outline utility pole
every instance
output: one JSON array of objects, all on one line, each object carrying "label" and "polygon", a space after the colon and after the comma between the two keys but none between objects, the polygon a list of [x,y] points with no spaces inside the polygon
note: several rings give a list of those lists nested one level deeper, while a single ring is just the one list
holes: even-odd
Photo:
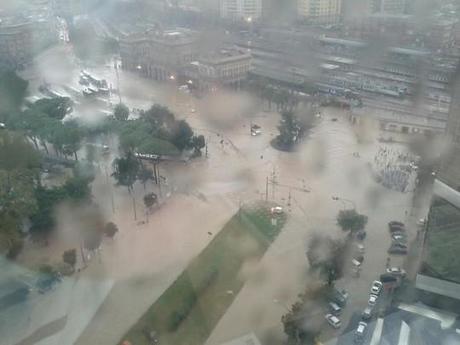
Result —
[{"label": "utility pole", "polygon": [[157,164],[155,161],[153,164],[153,172],[155,183],[156,184],[158,184],[157,167],[156,169],[157,166]]},{"label": "utility pole", "polygon": [[118,66],[118,62],[117,60],[115,67],[117,83],[117,90],[119,99],[119,103],[122,103],[121,93],[120,86],[119,77]]},{"label": "utility pole", "polygon": [[275,167],[273,167],[271,183],[272,185],[272,199],[275,200],[275,186],[277,183],[276,178],[276,174]]},{"label": "utility pole", "polygon": [[135,220],[137,220],[137,216],[136,207],[135,198],[133,194],[132,199],[133,205],[134,219]]},{"label": "utility pole", "polygon": [[267,175],[266,180],[266,184],[265,197],[265,201],[268,201],[268,196],[269,182],[269,178]]},{"label": "utility pole", "polygon": [[158,180],[159,192],[161,198],[162,196],[161,181],[161,177],[158,166],[157,164],[157,172]]}]

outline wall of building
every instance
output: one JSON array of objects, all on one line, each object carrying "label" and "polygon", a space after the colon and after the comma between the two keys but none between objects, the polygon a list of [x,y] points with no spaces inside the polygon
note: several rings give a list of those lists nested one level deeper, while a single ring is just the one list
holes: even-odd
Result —
[{"label": "wall of building", "polygon": [[140,73],[148,77],[158,80],[165,80],[176,75],[179,70],[197,58],[196,36],[190,32],[185,33],[177,30],[177,34],[170,35],[166,32],[149,32],[137,35],[120,40],[120,54],[122,62],[122,68],[130,70],[136,70]]},{"label": "wall of building", "polygon": [[220,14],[222,18],[227,19],[239,21],[240,20],[250,21],[254,21],[260,19],[262,12],[262,0],[221,0],[220,9]]},{"label": "wall of building", "polygon": [[341,16],[342,8],[342,0],[298,0],[298,14],[301,19],[304,19],[314,23],[334,23],[339,21]]}]

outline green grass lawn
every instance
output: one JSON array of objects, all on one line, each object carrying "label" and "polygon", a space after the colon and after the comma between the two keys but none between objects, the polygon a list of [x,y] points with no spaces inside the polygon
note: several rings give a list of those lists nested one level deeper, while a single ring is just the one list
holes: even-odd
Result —
[{"label": "green grass lawn", "polygon": [[148,345],[148,340],[144,334],[145,330],[156,332],[161,344],[176,345],[202,345],[241,289],[245,283],[244,278],[240,273],[243,264],[248,261],[259,260],[279,233],[285,222],[286,218],[284,214],[277,217],[278,221],[275,226],[271,224],[271,218],[268,204],[260,204],[250,207],[245,207],[231,219],[202,252],[195,258],[191,262],[175,281],[148,310],[121,340],[128,340],[134,345]]},{"label": "green grass lawn", "polygon": [[427,243],[427,261],[432,269],[445,278],[455,281],[460,282],[460,259],[457,254],[460,249],[460,238],[458,235],[457,227],[456,229],[440,230],[434,231],[428,234]]}]

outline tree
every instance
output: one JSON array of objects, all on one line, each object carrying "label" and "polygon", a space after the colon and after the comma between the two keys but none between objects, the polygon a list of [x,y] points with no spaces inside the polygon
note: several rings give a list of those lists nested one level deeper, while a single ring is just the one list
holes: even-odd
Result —
[{"label": "tree", "polygon": [[279,134],[277,138],[279,144],[286,148],[291,148],[300,140],[302,133],[302,127],[294,113],[291,111],[283,111],[281,114],[281,118],[280,123],[278,127],[279,131]]},{"label": "tree", "polygon": [[147,208],[151,208],[153,205],[157,203],[158,199],[157,195],[154,193],[149,193],[144,196],[144,203]]},{"label": "tree", "polygon": [[92,165],[96,158],[96,149],[94,145],[92,144],[87,144],[86,147],[86,160],[91,163]]},{"label": "tree", "polygon": [[206,145],[205,139],[203,135],[198,135],[200,136],[194,136],[192,140],[192,146],[193,146],[195,151],[195,155],[200,156],[201,156],[201,149],[205,147]]},{"label": "tree", "polygon": [[130,192],[138,176],[140,169],[140,164],[138,160],[132,152],[128,152],[125,157],[117,158],[113,161],[113,165],[114,171],[112,175],[116,180],[119,185],[126,186]]},{"label": "tree", "polygon": [[34,188],[39,182],[39,177],[38,170],[41,163],[41,159],[30,143],[23,136],[13,132],[3,130],[0,134],[0,253],[5,253],[12,258],[18,254],[22,247],[22,240],[21,231],[23,220],[28,218],[37,208],[36,199],[34,193]]},{"label": "tree", "polygon": [[118,228],[116,224],[112,222],[107,222],[104,228],[104,233],[107,237],[112,238],[113,238],[118,231]]},{"label": "tree", "polygon": [[55,225],[55,220],[53,214],[55,207],[61,202],[65,200],[78,201],[89,199],[90,195],[89,179],[78,176],[68,179],[63,186],[48,188],[40,185],[36,187],[34,192],[37,203],[37,207],[35,212],[33,212],[30,218],[31,222],[31,226],[30,231],[33,233],[47,233],[53,229]]},{"label": "tree", "polygon": [[128,119],[129,115],[129,109],[125,104],[121,103],[120,103],[115,106],[113,114],[114,118],[119,121],[125,121]]},{"label": "tree", "polygon": [[171,142],[181,151],[192,146],[193,131],[188,123],[184,120],[179,120],[181,121],[178,121],[172,134]]},{"label": "tree", "polygon": [[314,234],[309,243],[306,254],[310,265],[311,270],[318,272],[322,278],[326,281],[329,286],[333,285],[334,281],[340,278],[343,274],[346,250],[346,244],[343,240],[333,239],[330,237],[317,234]]},{"label": "tree", "polygon": [[326,286],[322,285],[308,286],[304,293],[299,295],[299,301],[293,304],[288,313],[282,316],[282,320],[284,331],[288,337],[288,344],[303,345],[312,345],[316,344],[316,340],[319,335],[323,320],[323,309],[320,304],[320,302],[325,300],[328,290]]},{"label": "tree", "polygon": [[343,231],[350,231],[351,234],[364,229],[368,221],[368,217],[364,215],[359,214],[355,209],[351,209],[347,210],[341,210],[337,217],[337,224],[341,227]]},{"label": "tree", "polygon": [[64,251],[63,256],[63,261],[73,267],[75,266],[77,260],[77,256],[76,249],[72,249]]},{"label": "tree", "polygon": [[9,113],[19,110],[20,107],[25,97],[28,86],[28,82],[19,77],[15,72],[11,71],[7,71],[0,74],[0,118],[4,121],[9,117]]},{"label": "tree", "polygon": [[78,160],[77,152],[81,146],[82,135],[81,130],[78,125],[75,121],[68,121],[63,124],[59,122],[54,124],[51,133],[50,140],[53,144],[57,153],[60,153],[66,156],[70,155],[74,155],[75,160]]},{"label": "tree", "polygon": [[147,181],[150,181],[154,179],[153,172],[152,170],[143,166],[141,166],[138,176],[139,179],[143,185],[144,186],[144,190],[146,189],[146,185]]},{"label": "tree", "polygon": [[161,135],[162,131],[167,133],[171,132],[174,126],[176,121],[174,115],[168,108],[158,105],[153,105],[151,108],[142,114],[142,119],[149,124],[152,132],[151,134],[155,136]]},{"label": "tree", "polygon": [[68,97],[55,97],[53,98],[43,98],[38,100],[31,106],[31,110],[35,112],[40,112],[45,114],[51,118],[61,120],[68,114],[72,111],[73,104],[72,100]]}]

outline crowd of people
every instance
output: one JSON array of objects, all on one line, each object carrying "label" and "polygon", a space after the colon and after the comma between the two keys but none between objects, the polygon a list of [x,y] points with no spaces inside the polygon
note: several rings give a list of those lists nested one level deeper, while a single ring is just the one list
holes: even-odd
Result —
[{"label": "crowd of people", "polygon": [[408,192],[414,188],[417,175],[417,167],[416,163],[417,159],[412,153],[402,152],[396,149],[384,146],[380,147],[374,158],[373,167],[378,180],[387,188],[402,192]]}]

